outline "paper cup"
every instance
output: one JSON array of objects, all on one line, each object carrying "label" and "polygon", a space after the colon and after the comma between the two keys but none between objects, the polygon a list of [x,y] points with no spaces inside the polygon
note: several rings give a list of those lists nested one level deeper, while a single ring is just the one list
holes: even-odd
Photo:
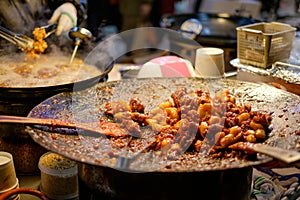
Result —
[{"label": "paper cup", "polygon": [[[0,192],[0,196],[5,193],[11,191],[11,190],[19,188],[19,182],[17,178],[16,181],[15,185],[11,187],[4,190],[1,190]],[[6,198],[6,200],[16,200],[20,199],[20,195],[19,194],[15,194],[13,195],[9,196],[11,197]]]},{"label": "paper cup", "polygon": [[18,183],[14,166],[13,159],[12,155],[10,153],[2,151],[0,151],[0,192],[8,190],[15,187]]},{"label": "paper cup", "polygon": [[195,75],[200,77],[209,78],[220,78],[224,77],[225,72],[224,55],[224,50],[219,48],[205,47],[204,48],[200,48],[196,50],[195,67]]}]

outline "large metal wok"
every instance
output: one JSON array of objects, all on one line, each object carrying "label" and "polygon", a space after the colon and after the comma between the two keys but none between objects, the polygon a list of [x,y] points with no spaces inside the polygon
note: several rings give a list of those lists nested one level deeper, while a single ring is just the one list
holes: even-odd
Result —
[{"label": "large metal wok", "polygon": [[191,19],[197,19],[202,26],[202,31],[197,35],[195,40],[204,46],[207,45],[213,45],[226,47],[230,47],[235,46],[236,42],[236,32],[235,28],[243,25],[250,24],[258,22],[258,20],[251,18],[244,17],[236,15],[230,15],[225,13],[217,14],[207,13],[199,12],[201,13],[182,14],[178,14],[174,15],[166,16],[162,19],[160,23],[162,27],[169,28],[175,30],[180,30],[182,25],[186,20]]},{"label": "large metal wok", "polygon": [[[225,70],[230,71],[234,70],[231,66],[229,62],[237,56],[236,48],[237,44],[237,40],[236,27],[237,27],[258,22],[258,20],[251,18],[244,17],[237,15],[230,15],[225,13],[215,14],[211,13],[199,12],[200,13],[178,14],[172,15],[168,15],[162,18],[160,23],[161,27],[167,28],[178,31],[181,31],[183,24],[189,20],[193,19],[198,21],[202,28],[201,33],[197,34],[194,40],[198,42],[202,46],[215,47],[224,49],[225,65]],[[172,45],[177,46],[185,46],[183,42],[177,40],[173,40]],[[190,46],[189,49],[195,49],[199,47]],[[192,24],[189,28],[193,30]]]},{"label": "large metal wok", "polygon": [[[120,169],[118,165],[110,160],[111,152],[107,143],[107,138],[84,133],[79,130],[65,130],[64,134],[56,133],[62,129],[51,129],[44,127],[26,127],[33,140],[47,149],[55,152],[80,162],[79,174],[84,183],[101,195],[125,199],[129,196],[135,195],[149,199],[159,196],[163,199],[174,197],[191,197],[198,194],[202,197],[209,197],[213,199],[249,199],[252,167],[272,160],[269,156],[259,155],[251,159],[236,159],[232,158],[214,159],[201,154],[191,157],[185,153],[174,161],[165,163],[149,170],[149,166],[157,164],[161,161],[154,156],[150,158],[145,154],[132,162],[130,172]],[[212,94],[226,88],[236,97],[238,102],[250,104],[254,110],[263,110],[272,113],[272,131],[266,143],[272,146],[288,149],[299,149],[299,141],[300,97],[264,84],[258,84],[234,80],[220,79],[205,80],[194,78],[176,78],[172,79],[156,78],[152,79],[125,80],[114,82],[99,83],[95,86],[79,92],[65,92],[52,97],[44,101],[32,109],[28,116],[38,118],[51,118],[69,120],[77,122],[89,122],[97,120],[102,116],[104,103],[108,101],[121,99],[128,101],[132,96],[139,97],[148,110],[165,100],[179,87],[185,87],[189,89],[201,89],[208,90]],[[230,184],[229,189],[221,184]],[[148,172],[146,173],[132,173],[134,172]],[[197,184],[191,184],[195,180]]]},{"label": "large metal wok", "polygon": [[[87,77],[74,82],[58,82],[46,85],[18,86],[0,87],[0,114],[8,115],[27,116],[29,112],[32,108],[46,99],[54,95],[62,92],[78,90],[82,90],[92,86],[102,81],[105,81],[107,75],[111,70],[113,66],[113,62],[111,61],[106,63],[102,62],[97,63],[94,61],[88,64],[96,64],[98,72],[94,74],[91,74]],[[2,124],[0,127],[0,150],[8,151],[13,154],[17,172],[23,174],[29,174],[40,173],[36,165],[38,162],[39,156],[45,152],[45,149],[33,142],[31,138],[25,130],[25,127],[21,124]],[[23,56],[24,55],[15,55],[16,59]],[[5,70],[4,64],[2,63],[1,70]],[[49,60],[49,66],[53,63]],[[9,67],[9,63],[7,63],[7,67]],[[107,55],[107,60],[110,58]]]}]

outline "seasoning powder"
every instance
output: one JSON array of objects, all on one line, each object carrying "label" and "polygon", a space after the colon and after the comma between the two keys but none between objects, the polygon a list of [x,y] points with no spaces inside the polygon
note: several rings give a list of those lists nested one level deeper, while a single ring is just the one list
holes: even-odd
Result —
[{"label": "seasoning powder", "polygon": [[41,171],[41,183],[40,187],[41,191],[45,193],[49,198],[54,199],[73,199],[78,197],[78,183],[77,172],[78,174],[77,164],[75,161],[68,159],[58,154],[54,153],[45,153],[40,159],[39,164],[39,168]]}]

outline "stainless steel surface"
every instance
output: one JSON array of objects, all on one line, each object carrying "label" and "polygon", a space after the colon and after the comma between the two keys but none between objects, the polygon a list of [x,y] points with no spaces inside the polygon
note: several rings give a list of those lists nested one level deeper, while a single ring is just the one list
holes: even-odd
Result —
[{"label": "stainless steel surface", "polygon": [[274,86],[277,85],[278,88],[286,89],[288,91],[295,94],[300,95],[300,69],[299,65],[288,63],[280,62],[276,62],[269,68],[265,69],[246,64],[242,64],[238,58],[237,58],[230,61],[230,64],[237,69],[237,79],[240,80],[252,82],[263,83],[270,84]]}]

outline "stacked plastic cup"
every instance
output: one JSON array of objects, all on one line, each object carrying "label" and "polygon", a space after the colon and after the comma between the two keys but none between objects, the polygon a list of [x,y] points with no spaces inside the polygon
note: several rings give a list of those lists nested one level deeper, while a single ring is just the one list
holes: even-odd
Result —
[{"label": "stacked plastic cup", "polygon": [[[0,195],[13,189],[19,188],[19,182],[16,176],[15,168],[14,166],[13,157],[10,153],[2,151],[0,151]],[[13,195],[7,200],[17,200],[21,197],[18,195]]]},{"label": "stacked plastic cup", "polygon": [[224,50],[219,48],[209,47],[203,47],[205,48],[200,48],[196,50],[195,68],[195,72],[196,76],[202,77],[205,78],[220,78],[224,77],[225,70],[224,57]]}]

